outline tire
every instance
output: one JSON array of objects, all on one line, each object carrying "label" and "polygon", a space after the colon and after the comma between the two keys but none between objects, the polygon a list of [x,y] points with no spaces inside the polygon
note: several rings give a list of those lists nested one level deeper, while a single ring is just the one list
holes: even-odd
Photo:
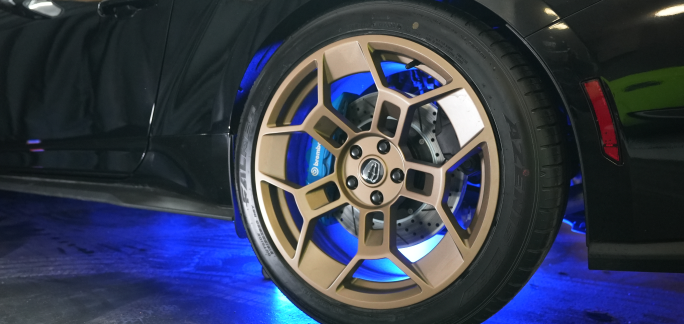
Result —
[{"label": "tire", "polygon": [[[499,33],[468,14],[442,5],[392,1],[373,1],[341,7],[313,20],[286,40],[270,60],[252,89],[240,126],[238,149],[239,155],[237,175],[243,221],[256,254],[273,281],[292,302],[316,320],[327,323],[478,323],[487,319],[510,301],[532,276],[550,249],[560,226],[567,197],[567,170],[562,127],[564,119],[554,105],[541,80],[534,72],[533,64]],[[495,143],[492,156],[497,155],[498,178],[489,229],[478,236],[481,242],[471,261],[448,285],[423,300],[398,307],[376,306],[372,303],[347,303],[344,298],[334,298],[315,287],[293,267],[273,231],[278,225],[265,216],[265,205],[274,202],[259,198],[260,183],[255,180],[260,172],[255,162],[260,151],[257,147],[267,123],[265,119],[270,103],[303,60],[324,47],[354,37],[377,37],[401,38],[432,51],[457,70],[469,83],[487,115]],[[340,193],[343,197],[348,190],[339,185]]]}]

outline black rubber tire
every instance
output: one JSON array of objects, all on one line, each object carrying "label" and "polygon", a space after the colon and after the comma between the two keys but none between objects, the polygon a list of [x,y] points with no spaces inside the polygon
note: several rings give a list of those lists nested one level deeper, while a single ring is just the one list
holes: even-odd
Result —
[{"label": "black rubber tire", "polygon": [[[237,173],[243,220],[255,252],[274,282],[291,301],[316,320],[326,323],[468,323],[482,322],[499,310],[522,288],[539,266],[552,245],[560,226],[567,197],[567,171],[562,127],[564,120],[529,61],[499,33],[470,15],[440,4],[430,4],[401,1],[373,1],[340,7],[312,21],[285,41],[268,63],[253,88],[241,121],[238,147],[239,157]],[[266,108],[272,95],[291,69],[315,50],[342,38],[364,34],[380,34],[397,36],[411,40],[430,48],[454,64],[476,89],[489,114],[498,140],[501,170],[501,188],[495,219],[484,246],[464,274],[445,290],[425,301],[406,307],[388,310],[364,309],[343,304],[322,294],[299,278],[278,253],[267,231],[258,209],[252,173],[256,138]]]}]

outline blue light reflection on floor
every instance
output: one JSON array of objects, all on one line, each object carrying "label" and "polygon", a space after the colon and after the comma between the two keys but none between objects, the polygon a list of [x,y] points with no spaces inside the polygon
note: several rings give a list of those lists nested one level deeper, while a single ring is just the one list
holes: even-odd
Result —
[{"label": "blue light reflection on floor", "polygon": [[[17,318],[26,323],[74,323],[89,322],[108,323],[127,321],[154,323],[317,323],[287,299],[271,281],[262,278],[260,265],[248,241],[235,236],[233,222],[198,217],[133,209],[67,199],[1,192],[0,200],[0,245],[6,253],[0,253],[0,319]],[[573,233],[564,225],[545,261],[530,281],[508,305],[486,322],[490,324],[533,323],[595,323],[597,314],[613,323],[680,323],[684,315],[684,274],[588,271],[585,236]]]},{"label": "blue light reflection on floor", "polygon": [[305,314],[292,303],[275,285],[272,285],[272,294],[270,300],[273,313],[271,320],[272,323],[293,323],[291,324],[300,323],[317,323]]}]

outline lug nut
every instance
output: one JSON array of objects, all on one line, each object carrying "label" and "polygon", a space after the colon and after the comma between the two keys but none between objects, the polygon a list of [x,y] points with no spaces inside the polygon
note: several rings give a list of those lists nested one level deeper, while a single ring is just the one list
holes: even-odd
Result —
[{"label": "lug nut", "polygon": [[358,145],[354,145],[350,150],[350,154],[353,159],[359,159],[362,155],[362,149]]},{"label": "lug nut", "polygon": [[395,168],[391,173],[391,178],[393,182],[397,183],[401,183],[404,179],[404,173],[401,169]]},{"label": "lug nut", "polygon": [[352,190],[356,189],[358,185],[358,180],[357,178],[353,176],[349,176],[348,178],[347,176],[346,183],[347,187]]},{"label": "lug nut", "polygon": [[386,154],[388,153],[390,149],[390,145],[388,141],[386,140],[382,140],[378,142],[377,148],[378,152],[382,154]]},{"label": "lug nut", "polygon": [[382,204],[384,198],[382,193],[381,192],[376,190],[372,192],[370,197],[373,204],[378,205]]}]

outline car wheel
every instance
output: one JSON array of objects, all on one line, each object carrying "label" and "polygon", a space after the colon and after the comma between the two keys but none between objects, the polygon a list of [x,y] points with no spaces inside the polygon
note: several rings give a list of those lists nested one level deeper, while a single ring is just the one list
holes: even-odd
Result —
[{"label": "car wheel", "polygon": [[314,20],[289,37],[271,58],[252,90],[240,123],[238,174],[242,217],[255,252],[272,280],[291,301],[316,320],[328,323],[406,322],[415,323],[455,323],[483,321],[506,304],[529,279],[547,253],[558,230],[567,194],[567,173],[564,160],[563,118],[526,59],[497,32],[465,13],[437,5],[406,2],[380,1],[343,6]]}]

